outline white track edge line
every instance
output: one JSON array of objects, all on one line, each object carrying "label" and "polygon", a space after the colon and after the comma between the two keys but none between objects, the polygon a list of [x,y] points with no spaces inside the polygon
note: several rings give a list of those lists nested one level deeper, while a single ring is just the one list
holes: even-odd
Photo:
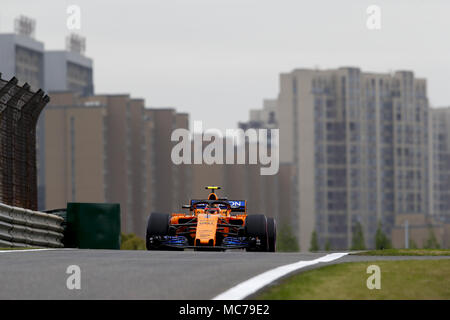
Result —
[{"label": "white track edge line", "polygon": [[240,283],[215,297],[211,300],[241,300],[254,293],[278,279],[292,272],[308,266],[323,262],[330,262],[338,259],[350,253],[331,253],[317,259],[308,261],[300,261],[290,264],[285,265],[269,270]]},{"label": "white track edge line", "polygon": [[27,252],[44,251],[62,250],[65,250],[62,248],[44,248],[40,249],[26,249],[8,250],[0,250],[0,253],[4,253],[19,252]]}]

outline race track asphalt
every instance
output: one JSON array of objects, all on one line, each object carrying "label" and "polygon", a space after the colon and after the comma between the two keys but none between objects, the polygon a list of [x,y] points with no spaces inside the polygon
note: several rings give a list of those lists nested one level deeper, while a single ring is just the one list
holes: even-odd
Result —
[{"label": "race track asphalt", "polygon": [[[0,252],[0,299],[210,299],[238,284],[265,271],[294,262],[313,260],[326,255],[328,253],[259,253],[239,251],[219,252],[202,252],[188,251],[180,252],[158,251],[75,250],[64,249],[58,250],[27,252]],[[422,259],[442,259],[446,257],[381,257],[348,255],[329,263],[321,263],[299,270],[303,271],[334,263],[359,261]],[[69,276],[66,272],[69,265],[76,265],[80,267],[81,275],[81,290],[68,290],[66,283]]]}]

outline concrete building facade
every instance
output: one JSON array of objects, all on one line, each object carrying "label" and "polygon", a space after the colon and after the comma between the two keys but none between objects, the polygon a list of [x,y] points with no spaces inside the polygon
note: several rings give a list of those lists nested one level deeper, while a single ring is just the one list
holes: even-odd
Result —
[{"label": "concrete building facade", "polygon": [[106,196],[104,188],[106,177],[106,165],[102,148],[106,145],[105,128],[104,118],[106,114],[105,105],[87,107],[81,104],[65,105],[57,105],[53,104],[46,109],[47,125],[45,129],[45,136],[47,148],[45,150],[45,160],[52,170],[47,170],[45,176],[46,199],[47,209],[64,208],[68,202],[106,202]]},{"label": "concrete building facade", "polygon": [[67,202],[106,202],[121,203],[122,232],[132,232],[144,237],[146,223],[149,212],[153,211],[155,183],[154,171],[154,119],[147,116],[143,99],[131,99],[128,95],[103,95],[80,97],[72,92],[52,94],[52,103],[46,110],[46,120],[44,130],[46,143],[45,154],[45,163],[53,169],[46,171],[44,183],[46,209],[65,207]]},{"label": "concrete building facade", "polygon": [[[45,52],[43,43],[34,39],[30,35],[14,33],[0,34],[0,72],[8,79],[16,77],[21,85],[28,83],[34,91],[41,89],[46,90],[44,72],[45,67],[44,60]],[[42,187],[43,175],[45,171],[45,165],[39,160],[42,158],[43,144],[40,129],[42,114],[40,115],[36,131],[36,147],[37,169],[38,175],[37,179],[38,187],[38,203],[42,203],[43,199]]]},{"label": "concrete building facade", "polygon": [[431,109],[431,124],[432,128],[431,139],[431,152],[432,162],[431,179],[432,215],[443,219],[450,222],[450,107],[444,108],[435,108]]},{"label": "concrete building facade", "polygon": [[345,249],[351,246],[353,229],[358,222],[362,224],[368,248],[374,246],[374,236],[378,221],[382,223],[385,232],[390,233],[395,221],[395,214],[428,213],[429,198],[428,185],[428,104],[425,80],[415,78],[412,72],[402,71],[391,74],[362,73],[358,68],[341,68],[333,70],[320,70],[300,69],[281,75],[277,117],[280,129],[280,162],[291,163],[294,167],[292,195],[294,216],[293,222],[302,250],[308,250],[313,229],[317,231],[321,248],[329,240],[333,249]]},{"label": "concrete building facade", "polygon": [[[270,175],[260,175],[261,164],[251,165],[248,164],[244,166],[243,175],[248,182],[245,186],[245,193],[248,200],[248,207],[249,213],[257,213],[276,218],[279,222],[281,216],[286,214],[279,208],[279,204],[286,201],[283,194],[279,194],[279,185],[283,182],[279,181],[280,174]],[[259,132],[260,128],[267,130],[267,151],[273,143],[279,143],[272,140],[270,129],[278,129],[277,114],[277,99],[264,99],[262,109],[252,109],[249,113],[249,122],[239,122],[238,127],[243,130],[253,129]],[[246,144],[246,150],[250,149],[250,143],[247,139]],[[229,171],[234,171],[231,167]]]},{"label": "concrete building facade", "polygon": [[44,44],[26,35],[12,33],[10,34],[0,34],[0,71],[3,75],[3,77],[9,79],[14,76],[19,79],[19,84],[22,85],[27,82],[33,90],[45,89],[44,74]]},{"label": "concrete building facade", "polygon": [[[16,20],[16,33],[6,34],[0,34],[0,72],[7,77],[17,77],[20,84],[28,83],[33,90],[43,89],[48,92],[65,92],[70,91],[79,93],[83,95],[94,95],[93,74],[93,64],[92,60],[77,52],[67,51],[45,51],[44,44],[33,38],[35,23],[32,19],[21,17]],[[45,132],[41,129],[45,127],[45,113],[42,113],[39,118],[36,130],[36,151],[38,178],[38,199],[39,209],[44,209],[46,196],[44,183],[46,173],[45,152]]]},{"label": "concrete building facade", "polygon": [[79,93],[84,96],[92,95],[94,94],[93,71],[93,60],[79,53],[70,51],[63,50],[61,51],[45,51],[44,58],[44,81],[46,90],[51,92],[66,91],[70,91]]},{"label": "concrete building facade", "polygon": [[172,148],[177,143],[171,141],[171,135],[174,130],[178,128],[189,129],[189,118],[188,114],[182,113],[177,113],[175,109],[171,108],[151,108],[145,110],[148,119],[152,119],[154,125],[153,132],[153,142],[152,146],[154,151],[154,176],[155,186],[153,190],[155,200],[153,209],[157,212],[179,212],[182,205],[188,203],[191,194],[190,169],[189,164],[183,164],[177,165],[173,164],[171,157]]}]

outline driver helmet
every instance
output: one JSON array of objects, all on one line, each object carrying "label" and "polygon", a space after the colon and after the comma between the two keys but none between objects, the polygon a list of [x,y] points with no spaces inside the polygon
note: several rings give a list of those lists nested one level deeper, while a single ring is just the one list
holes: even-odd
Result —
[{"label": "driver helmet", "polygon": [[216,213],[220,212],[220,208],[219,204],[216,203],[208,205],[207,210],[210,213]]}]

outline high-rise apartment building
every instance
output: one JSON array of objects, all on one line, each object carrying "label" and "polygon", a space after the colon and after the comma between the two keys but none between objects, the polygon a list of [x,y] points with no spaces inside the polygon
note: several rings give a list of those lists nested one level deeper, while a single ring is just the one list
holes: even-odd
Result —
[{"label": "high-rise apartment building", "polygon": [[80,53],[72,51],[62,50],[64,51],[45,51],[44,60],[45,72],[44,70],[45,86],[46,90],[51,92],[68,91],[76,92],[85,96],[94,94],[93,73],[93,62],[91,58],[86,57]]},{"label": "high-rise apartment building", "polygon": [[191,182],[189,181],[190,173],[189,165],[185,164],[176,165],[172,162],[171,155],[172,149],[176,142],[171,141],[171,136],[173,131],[178,128],[189,129],[189,116],[185,113],[177,113],[175,109],[171,108],[153,108],[145,110],[147,117],[153,120],[154,125],[153,136],[153,147],[155,151],[154,158],[154,178],[155,182],[154,195],[154,210],[157,212],[170,212],[179,211],[182,205],[188,203],[191,190]]},{"label": "high-rise apartment building", "polygon": [[[248,209],[249,213],[257,213],[264,214],[271,217],[275,217],[281,223],[281,217],[284,217],[286,209],[282,207],[286,203],[285,195],[279,193],[279,174],[269,175],[261,175],[261,164],[248,164],[244,166],[243,176],[247,182],[245,185],[245,192],[248,202]],[[267,150],[269,150],[272,143],[278,144],[278,142],[272,140],[271,129],[277,129],[278,125],[276,112],[277,112],[277,99],[265,99],[263,102],[263,109],[250,109],[248,122],[239,122],[238,127],[243,130],[253,129],[259,132],[260,129],[266,130],[267,144]],[[252,142],[246,141],[246,148],[248,151]],[[237,170],[231,166],[227,169],[230,173]]]},{"label": "high-rise apartment building", "polygon": [[93,61],[84,55],[86,39],[76,34],[71,34],[66,39],[66,50],[57,50],[45,51],[44,58],[44,75],[45,89],[50,92],[62,92],[69,91],[77,93],[83,96],[94,95],[93,70]]},{"label": "high-rise apartment building", "polygon": [[[48,92],[63,91],[68,91],[77,92],[83,95],[92,95],[94,92],[93,77],[93,64],[92,59],[85,57],[82,50],[77,51],[74,45],[66,50],[61,50],[45,51],[43,43],[34,39],[34,34],[35,24],[34,20],[24,17],[20,17],[15,20],[15,33],[0,34],[0,71],[6,79],[14,76],[19,79],[19,84],[28,83],[33,90],[42,89]],[[71,35],[68,39],[75,43],[77,41],[83,41],[85,39]]]},{"label": "high-rise apartment building", "polygon": [[435,108],[431,109],[432,134],[431,145],[432,167],[431,174],[432,215],[443,220],[450,222],[450,107],[444,108]]},{"label": "high-rise apartment building", "polygon": [[87,106],[75,100],[73,94],[52,95],[52,104],[46,108],[45,137],[46,145],[44,158],[50,170],[46,170],[44,178],[46,209],[66,208],[66,202],[106,202],[105,186],[107,178],[107,168],[105,158],[106,138],[106,104],[100,104]]},{"label": "high-rise apartment building", "polygon": [[[84,56],[84,39],[78,36],[72,35],[67,38],[68,50],[52,51],[45,51],[43,43],[34,39],[35,20],[22,16],[15,20],[15,33],[7,34],[0,34],[0,72],[8,78],[15,77],[19,79],[19,84],[28,83],[34,91],[41,88],[48,92],[75,92],[81,95],[94,95],[93,74],[93,60]],[[38,207],[41,211],[46,207],[45,200],[46,199],[44,182],[47,169],[44,156],[46,143],[44,139],[45,113],[42,113],[38,120],[36,131],[36,154],[38,177]]]},{"label": "high-rise apartment building", "polygon": [[239,128],[246,130],[247,128],[251,128],[255,129],[262,128],[269,129],[277,127],[276,112],[277,113],[277,99],[265,99],[263,102],[263,109],[254,109],[250,110],[249,115],[249,121],[245,122],[239,123]]},{"label": "high-rise apartment building", "polygon": [[[44,60],[45,52],[43,43],[34,39],[35,20],[24,17],[20,17],[15,20],[15,33],[0,34],[0,72],[8,79],[14,76],[18,79],[20,84],[28,83],[34,91],[41,89],[46,89],[44,71],[45,67]],[[38,190],[38,208],[41,209],[41,205],[44,196],[42,183],[45,172],[45,167],[41,162],[44,142],[41,139],[40,125],[40,120],[36,130],[36,142],[37,146],[36,151],[38,178],[37,176]],[[43,118],[41,113],[39,119]]]},{"label": "high-rise apartment building", "polygon": [[[174,171],[174,183],[175,185],[174,192],[176,192],[174,195],[174,207],[173,211],[178,212],[181,205],[188,203],[191,196],[191,181],[192,177],[191,166],[184,164],[180,165],[174,165],[173,169]],[[180,128],[189,130],[189,113],[176,113],[175,118],[175,128]],[[175,143],[171,141],[172,147]]]},{"label": "high-rise apartment building", "polygon": [[27,82],[30,85],[32,90],[44,89],[44,44],[41,42],[34,39],[30,34],[18,33],[12,33],[10,34],[0,34],[0,71],[3,75],[4,78],[9,79],[14,76],[19,79],[19,84],[22,85]]},{"label": "high-rise apartment building", "polygon": [[[94,95],[93,72],[93,64],[92,59],[85,57],[82,51],[70,50],[70,46],[68,50],[52,51],[44,51],[44,68],[43,72],[44,84],[45,89],[49,92],[72,92],[82,96]],[[42,209],[46,207],[45,198],[46,198],[45,191],[44,178],[47,167],[44,154],[46,145],[44,127],[45,129],[45,111],[40,117],[37,126],[37,163],[39,168],[38,183],[38,189],[39,207]],[[74,37],[73,41],[78,40]],[[73,38],[69,36],[68,40]],[[83,38],[78,41],[84,41]]]},{"label": "high-rise apartment building", "polygon": [[316,229],[322,249],[326,241],[330,241],[333,249],[350,248],[353,230],[358,222],[363,226],[367,246],[372,247],[378,221],[382,223],[384,229],[388,234],[395,221],[395,215],[405,214],[428,213],[429,198],[428,185],[428,104],[425,80],[415,78],[413,72],[401,71],[391,74],[364,73],[357,68],[340,68],[333,70],[322,70],[300,69],[281,75],[277,117],[280,130],[280,152],[281,162],[292,163],[294,167],[293,182],[293,223],[299,237],[301,250],[308,250],[312,231]]},{"label": "high-rise apartment building", "polygon": [[80,97],[72,92],[52,94],[52,103],[45,111],[45,125],[44,129],[46,146],[44,157],[45,162],[51,170],[47,170],[44,177],[46,209],[65,207],[67,202],[106,202],[121,203],[121,223],[123,232],[133,232],[144,237],[146,223],[149,212],[153,211],[155,186],[154,153],[154,118],[148,117],[143,99],[133,99],[126,95],[103,95]]}]

